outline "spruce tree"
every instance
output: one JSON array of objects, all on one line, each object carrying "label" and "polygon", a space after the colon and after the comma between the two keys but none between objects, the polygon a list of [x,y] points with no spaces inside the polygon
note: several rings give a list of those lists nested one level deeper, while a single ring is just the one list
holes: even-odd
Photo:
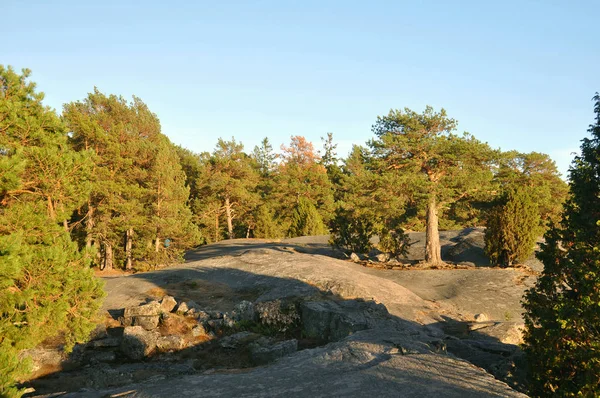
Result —
[{"label": "spruce tree", "polygon": [[580,156],[576,156],[569,171],[570,196],[565,205],[561,222],[547,231],[539,258],[544,264],[544,269],[535,286],[527,292],[524,301],[526,328],[524,338],[524,347],[530,367],[531,381],[530,393],[534,396],[596,396],[600,390],[600,95],[595,94],[595,121],[588,130],[592,137],[582,139]]},{"label": "spruce tree", "polygon": [[485,251],[494,265],[497,263],[503,266],[511,266],[516,262],[523,262],[533,253],[536,239],[541,232],[539,222],[540,218],[537,204],[528,187],[523,186],[513,188],[507,191],[490,213],[485,234]]},{"label": "spruce tree", "polygon": [[27,372],[27,364],[19,360],[19,352],[37,345],[47,338],[64,335],[67,351],[77,342],[86,339],[94,324],[91,320],[96,315],[103,294],[101,282],[95,278],[84,256],[70,237],[68,220],[75,209],[83,203],[90,191],[92,153],[85,151],[77,153],[69,148],[67,130],[55,112],[42,104],[43,94],[35,91],[35,85],[28,81],[30,71],[24,70],[20,76],[10,68],[0,67],[0,181],[0,396],[19,395],[12,383]]}]

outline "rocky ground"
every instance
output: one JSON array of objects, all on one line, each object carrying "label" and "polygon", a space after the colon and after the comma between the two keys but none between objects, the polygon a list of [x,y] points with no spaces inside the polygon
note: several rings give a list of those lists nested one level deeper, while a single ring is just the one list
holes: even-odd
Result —
[{"label": "rocky ground", "polygon": [[38,364],[37,378],[26,383],[31,396],[137,396],[142,397],[183,396],[360,396],[369,395],[392,396],[519,396],[523,387],[522,357],[518,347],[522,322],[520,300],[525,289],[533,284],[539,264],[532,259],[525,268],[503,269],[490,267],[482,251],[483,235],[480,229],[442,232],[443,257],[454,263],[449,268],[432,270],[417,266],[422,257],[423,235],[415,233],[408,258],[382,264],[374,255],[354,262],[328,247],[326,237],[305,237],[276,242],[237,239],[203,247],[187,254],[187,263],[154,272],[106,278],[105,322],[97,329],[90,343],[78,347],[68,358],[57,351],[55,341],[28,353]]}]

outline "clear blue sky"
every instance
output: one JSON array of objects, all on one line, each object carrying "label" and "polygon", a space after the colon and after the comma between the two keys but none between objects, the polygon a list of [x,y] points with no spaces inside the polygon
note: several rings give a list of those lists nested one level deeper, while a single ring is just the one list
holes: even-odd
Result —
[{"label": "clear blue sky", "polygon": [[554,0],[477,1],[104,1],[0,0],[2,10],[0,63],[33,70],[33,79],[46,94],[46,103],[59,110],[65,102],[83,99],[95,86],[106,93],[140,97],[161,119],[163,130],[174,142],[196,151],[212,150],[218,137],[237,137],[249,150],[267,135],[277,148],[292,135],[303,135],[320,147],[320,137],[332,131],[343,156],[353,143],[363,143],[373,136],[370,129],[377,115],[385,114],[392,108],[409,107],[419,112],[428,104],[446,109],[459,123],[459,130],[469,132],[496,148],[546,152],[556,160],[560,170],[564,172],[593,118],[591,96],[600,89],[598,29],[599,1]]}]

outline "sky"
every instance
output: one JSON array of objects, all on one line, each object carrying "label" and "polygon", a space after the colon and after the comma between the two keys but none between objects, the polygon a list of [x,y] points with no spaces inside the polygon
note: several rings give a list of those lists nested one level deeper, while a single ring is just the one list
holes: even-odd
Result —
[{"label": "sky", "polygon": [[62,104],[83,99],[95,87],[107,94],[140,97],[161,120],[162,130],[173,142],[197,152],[212,151],[219,137],[235,137],[249,151],[267,136],[276,149],[293,135],[303,135],[321,148],[321,137],[332,131],[340,156],[345,156],[353,144],[363,144],[372,137],[371,127],[379,115],[407,107],[420,113],[427,105],[444,109],[459,122],[458,132],[466,131],[497,149],[549,153],[564,176],[593,118],[592,96],[600,89],[600,48],[597,29],[600,2],[579,0],[461,1],[309,1],[118,1],[0,0],[2,10],[0,64],[32,69],[32,79],[46,95],[45,103],[61,112]]}]

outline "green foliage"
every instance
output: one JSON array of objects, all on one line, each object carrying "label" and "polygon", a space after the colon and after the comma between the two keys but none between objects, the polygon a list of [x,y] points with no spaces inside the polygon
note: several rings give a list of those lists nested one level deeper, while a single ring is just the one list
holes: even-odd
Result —
[{"label": "green foliage", "polygon": [[563,204],[568,194],[568,186],[561,178],[555,163],[545,154],[535,152],[527,153],[521,153],[514,151],[501,153],[499,160],[498,170],[493,181],[498,185],[500,190],[518,189],[526,186],[530,193],[535,199],[539,216],[539,225],[543,233],[546,229],[549,222],[559,223]]},{"label": "green foliage", "polygon": [[290,227],[288,233],[289,237],[322,235],[327,233],[327,230],[319,213],[313,203],[304,197],[301,197],[292,214]]},{"label": "green foliage", "polygon": [[597,396],[600,383],[600,182],[600,95],[594,96],[596,120],[590,127],[591,138],[583,138],[581,146],[581,155],[576,157],[571,166],[569,175],[570,197],[565,203],[561,223],[551,227],[545,235],[545,243],[538,257],[544,264],[544,269],[535,286],[526,293],[523,305],[525,309],[525,324],[524,347],[530,367],[531,381],[530,392],[531,396],[560,396],[564,397]]},{"label": "green foliage", "polygon": [[403,110],[391,110],[388,115],[379,117],[372,129],[377,138],[369,142],[374,158],[373,167],[380,174],[393,173],[401,180],[414,207],[427,207],[426,261],[441,262],[441,248],[439,244],[438,223],[438,212],[457,200],[463,199],[485,190],[489,187],[492,179],[491,165],[496,155],[488,145],[477,140],[468,133],[458,136],[453,133],[458,122],[448,117],[444,109],[436,112],[428,105],[423,113],[419,114],[407,108]]},{"label": "green foliage", "polygon": [[86,257],[69,237],[67,220],[75,209],[85,201],[90,191],[90,177],[93,156],[89,151],[75,152],[70,149],[65,127],[53,111],[42,105],[43,94],[35,92],[35,85],[27,81],[30,71],[24,70],[20,76],[11,69],[0,66],[0,188],[0,396],[18,396],[19,392],[14,386],[15,381],[28,373],[27,364],[18,358],[22,350],[34,347],[47,338],[62,335],[66,342],[65,350],[69,351],[75,342],[85,340],[94,325],[91,320],[96,314],[103,296],[102,285],[93,275]]},{"label": "green foliage", "polygon": [[492,263],[504,266],[511,266],[516,262],[523,262],[533,253],[536,239],[540,234],[539,212],[535,199],[527,187],[520,187],[506,192],[489,214],[485,236],[485,251]]},{"label": "green foliage", "polygon": [[334,217],[330,223],[331,236],[330,243],[332,245],[350,252],[359,253],[368,253],[372,248],[371,238],[375,235],[375,231],[373,223],[369,217],[365,215],[358,215],[346,209],[339,207],[336,211]]},{"label": "green foliage", "polygon": [[280,238],[284,235],[281,230],[280,226],[277,222],[271,209],[267,204],[263,204],[257,208],[255,214],[255,218],[254,237],[267,239]]}]

